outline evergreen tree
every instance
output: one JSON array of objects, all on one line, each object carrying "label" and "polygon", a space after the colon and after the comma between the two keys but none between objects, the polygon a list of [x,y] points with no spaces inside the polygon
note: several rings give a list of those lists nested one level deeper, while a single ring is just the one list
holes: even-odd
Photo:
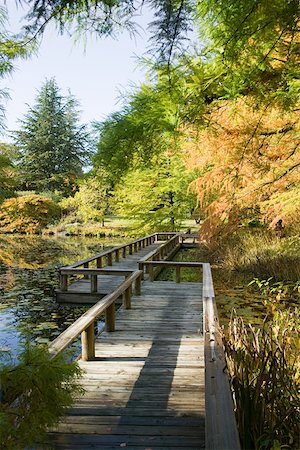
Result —
[{"label": "evergreen tree", "polygon": [[46,81],[38,94],[35,106],[31,108],[21,123],[21,129],[15,133],[15,142],[21,152],[19,163],[23,176],[24,188],[41,191],[48,190],[52,191],[57,190],[66,193],[71,191],[76,178],[82,176],[82,166],[88,162],[89,153],[86,127],[78,124],[78,113],[76,100],[70,95],[65,99],[61,94],[55,80],[51,79]]}]

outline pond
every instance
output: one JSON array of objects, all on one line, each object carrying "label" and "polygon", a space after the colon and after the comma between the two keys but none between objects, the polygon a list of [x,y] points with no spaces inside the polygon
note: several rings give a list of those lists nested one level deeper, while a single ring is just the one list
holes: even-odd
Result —
[{"label": "pond", "polygon": [[58,286],[58,268],[92,255],[110,247],[123,243],[124,239],[107,239],[72,237],[48,237],[16,235],[0,235],[0,355],[4,356],[9,352],[16,356],[20,343],[26,340],[34,341],[38,343],[47,343],[56,337],[84,312],[90,306],[86,305],[69,305],[57,303],[55,299],[55,290]]},{"label": "pond", "polygon": [[[249,285],[255,275],[250,273],[244,273],[225,270],[216,265],[212,264],[212,273],[217,306],[220,324],[226,329],[227,326],[233,314],[242,317],[246,323],[251,323],[252,325],[260,327],[269,312],[265,305],[266,298],[260,292]],[[177,261],[208,261],[209,257],[205,248],[200,246],[199,248],[191,249],[183,249],[178,252],[173,259]],[[198,273],[192,269],[183,269],[181,272],[185,281],[201,281]],[[286,301],[282,301],[282,308],[292,307],[291,308],[299,307],[299,294],[295,294],[292,299],[287,298]],[[162,280],[171,280],[175,281],[175,273],[170,269],[164,269],[158,277]]]},{"label": "pond", "polygon": [[[55,290],[58,285],[58,268],[102,251],[108,248],[125,242],[124,238],[107,239],[75,237],[48,237],[16,235],[0,235],[0,356],[4,357],[10,351],[15,355],[21,342],[27,340],[46,344],[57,336],[84,312],[88,309],[89,305],[69,305],[57,303],[55,299]],[[261,324],[266,312],[261,295],[246,287],[252,277],[234,273],[230,274],[219,268],[213,266],[213,276],[220,323],[226,327],[233,310],[247,321],[257,326]],[[206,260],[205,255],[201,255],[200,249],[178,252],[174,259],[181,260]],[[167,278],[172,275],[166,273]],[[100,321],[99,327],[103,325]]]}]

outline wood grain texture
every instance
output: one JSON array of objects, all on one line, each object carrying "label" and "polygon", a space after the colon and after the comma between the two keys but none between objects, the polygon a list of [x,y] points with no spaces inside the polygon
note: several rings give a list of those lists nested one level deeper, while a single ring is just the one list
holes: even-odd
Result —
[{"label": "wood grain texture", "polygon": [[80,361],[80,365],[84,371],[82,382],[85,392],[84,396],[78,399],[61,423],[48,436],[50,447],[60,449],[73,449],[95,448],[107,450],[117,448],[138,449],[191,450],[205,448],[205,404],[204,365],[204,341],[202,331],[202,289],[199,283],[154,282],[144,281],[141,287],[141,295],[132,297],[131,309],[120,308],[116,315],[115,332],[111,333],[103,332],[95,341],[95,361]]}]

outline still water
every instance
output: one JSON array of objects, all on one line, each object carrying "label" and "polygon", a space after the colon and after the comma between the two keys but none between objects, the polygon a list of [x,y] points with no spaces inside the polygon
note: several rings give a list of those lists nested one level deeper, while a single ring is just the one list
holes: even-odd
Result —
[{"label": "still water", "polygon": [[55,338],[85,311],[89,306],[58,304],[55,299],[55,290],[58,286],[58,268],[92,255],[105,249],[122,243],[123,239],[106,239],[71,237],[59,237],[55,238],[35,236],[0,235],[0,357],[9,353],[16,354],[23,341],[28,340],[40,343],[46,343]]}]

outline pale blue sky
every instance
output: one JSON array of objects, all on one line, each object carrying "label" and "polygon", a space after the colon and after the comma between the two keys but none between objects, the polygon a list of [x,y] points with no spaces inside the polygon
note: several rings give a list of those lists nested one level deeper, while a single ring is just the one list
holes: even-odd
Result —
[{"label": "pale blue sky", "polygon": [[[133,39],[129,37],[128,33],[124,33],[116,39],[109,38],[103,39],[88,38],[86,45],[81,41],[75,44],[73,38],[67,35],[60,36],[52,25],[46,31],[37,55],[34,55],[27,60],[18,60],[15,64],[15,69],[11,76],[4,79],[4,86],[8,88],[11,97],[6,106],[6,125],[10,131],[18,128],[17,120],[22,118],[28,109],[27,104],[32,105],[38,90],[47,78],[55,78],[64,95],[69,88],[79,101],[82,113],[80,121],[87,123],[93,120],[102,120],[107,114],[119,108],[117,103],[120,90],[124,92],[132,83],[140,83],[145,77],[145,72],[138,65],[136,55],[141,56],[145,53],[147,45],[147,31],[140,30],[140,34]],[[6,4],[9,9],[9,29],[13,32],[17,31],[20,17],[24,16],[24,11],[15,8],[15,0],[8,0]],[[149,17],[144,16],[137,19],[145,30]],[[0,4],[4,4],[4,0],[0,0]]]}]

